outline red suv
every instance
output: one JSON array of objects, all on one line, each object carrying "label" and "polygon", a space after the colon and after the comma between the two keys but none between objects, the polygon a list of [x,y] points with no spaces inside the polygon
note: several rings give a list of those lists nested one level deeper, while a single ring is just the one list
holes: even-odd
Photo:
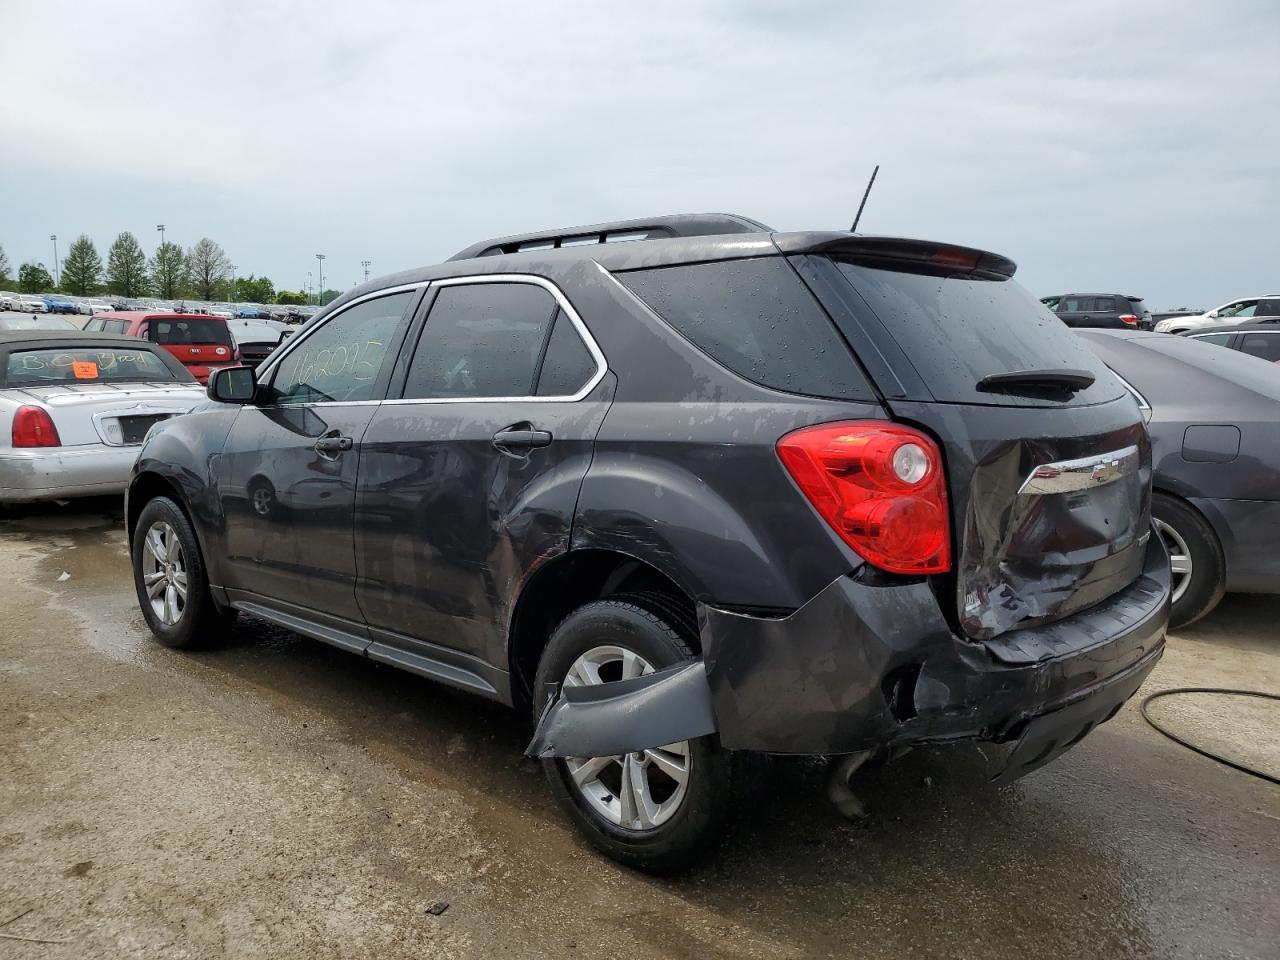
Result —
[{"label": "red suv", "polygon": [[141,311],[121,311],[97,314],[85,326],[85,330],[129,335],[159,344],[176,357],[201,384],[206,383],[212,369],[239,364],[238,351],[224,318],[196,314],[152,313]]}]

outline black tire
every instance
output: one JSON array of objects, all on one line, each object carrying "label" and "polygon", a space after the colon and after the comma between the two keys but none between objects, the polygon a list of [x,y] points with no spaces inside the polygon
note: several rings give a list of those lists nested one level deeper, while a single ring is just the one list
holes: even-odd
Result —
[{"label": "black tire", "polygon": [[[1156,492],[1153,497],[1153,517],[1173,531],[1161,533],[1171,553],[1175,552],[1172,545],[1179,537],[1186,546],[1192,565],[1191,575],[1181,595],[1173,601],[1169,627],[1176,629],[1190,624],[1208,614],[1218,605],[1225,593],[1225,560],[1221,546],[1211,526],[1197,510],[1180,498]],[[1175,588],[1179,577],[1175,574]]]},{"label": "black tire", "polygon": [[[224,638],[235,617],[235,611],[219,609],[213,601],[199,544],[187,516],[177,503],[167,497],[156,497],[148,502],[141,511],[133,540],[132,560],[135,588],[143,615],[155,638],[166,646],[179,649],[199,647]],[[181,548],[186,574],[186,600],[175,623],[165,623],[154,609],[144,581],[144,566],[150,562],[145,542],[151,527],[165,523],[173,532]]]},{"label": "black tire", "polygon": [[[593,846],[619,863],[653,874],[666,874],[680,870],[698,859],[719,837],[725,825],[730,799],[730,758],[713,735],[689,741],[686,794],[668,820],[651,829],[633,829],[614,823],[595,810],[575,785],[563,760],[543,760],[544,772],[557,803]],[[687,617],[677,615],[678,605],[656,601],[651,594],[621,595],[587,604],[572,612],[555,630],[539,661],[535,690],[546,690],[551,683],[558,687],[578,657],[600,645],[614,645],[637,653],[657,669],[695,658]],[[544,703],[534,703],[535,721]]]}]

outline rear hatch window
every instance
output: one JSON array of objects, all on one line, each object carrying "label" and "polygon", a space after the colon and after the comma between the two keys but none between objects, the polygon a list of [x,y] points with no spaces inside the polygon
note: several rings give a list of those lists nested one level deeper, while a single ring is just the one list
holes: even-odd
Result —
[{"label": "rear hatch window", "polygon": [[[965,274],[942,276],[876,268],[838,260],[836,265],[898,346],[931,396],[912,397],[955,403],[1073,406],[1109,401],[1122,395],[1122,387],[1081,340],[1039,301],[1015,281],[977,278]],[[1082,370],[1095,377],[1094,384],[1067,397],[1001,394],[979,388],[985,377],[1021,371],[1057,369]]]},{"label": "rear hatch window", "polygon": [[617,278],[654,312],[705,353],[736,374],[761,385],[785,392],[840,399],[869,400],[875,396],[844,341],[789,264],[781,257],[764,257],[616,273]]},{"label": "rear hatch window", "polygon": [[150,334],[149,339],[166,346],[191,345],[214,345],[232,347],[233,342],[226,323],[218,319],[185,318],[181,319],[152,319],[149,323]]}]

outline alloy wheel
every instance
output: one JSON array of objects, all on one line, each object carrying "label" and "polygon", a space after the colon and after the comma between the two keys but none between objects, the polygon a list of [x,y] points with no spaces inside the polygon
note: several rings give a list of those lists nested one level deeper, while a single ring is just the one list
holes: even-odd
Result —
[{"label": "alloy wheel", "polygon": [[[590,758],[569,758],[564,761],[572,786],[595,813],[614,825],[635,830],[649,830],[662,826],[674,816],[686,796],[691,762],[688,742],[684,741],[622,755]],[[655,668],[636,652],[617,645],[602,645],[587,651],[574,661],[563,681],[564,687],[593,685],[652,674]]]},{"label": "alloy wheel", "polygon": [[186,607],[188,584],[185,556],[174,528],[168,522],[156,521],[146,532],[143,543],[143,581],[147,598],[156,617],[167,626],[173,626],[181,620]]},{"label": "alloy wheel", "polygon": [[1172,599],[1174,603],[1178,602],[1190,585],[1193,572],[1193,562],[1190,550],[1186,541],[1170,524],[1158,518],[1154,518],[1155,525],[1170,555],[1173,587]]}]

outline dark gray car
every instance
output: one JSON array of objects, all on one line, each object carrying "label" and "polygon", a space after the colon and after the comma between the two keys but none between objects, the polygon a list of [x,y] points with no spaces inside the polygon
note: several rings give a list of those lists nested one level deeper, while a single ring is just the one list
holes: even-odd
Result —
[{"label": "dark gray car", "polygon": [[1148,411],[1154,470],[1153,514],[1172,556],[1174,583],[1172,625],[1184,625],[1210,612],[1227,591],[1280,593],[1280,367],[1239,351],[1160,333],[1092,331],[1081,333],[1098,355],[1134,389]]},{"label": "dark gray car", "polygon": [[1069,294],[1041,299],[1068,327],[1103,328],[1122,328],[1151,329],[1152,317],[1142,297],[1110,293],[1090,293],[1086,294]]},{"label": "dark gray car", "polygon": [[939,243],[828,232],[778,233],[742,216],[695,215],[589,226],[483,241],[442,263],[371,282],[331,303],[258,368],[217,371],[206,408],[155,428],[139,455],[126,505],[141,612],[159,641],[180,647],[225,633],[230,615],[245,611],[356,653],[524,709],[539,720],[531,746],[563,808],[597,847],[633,866],[664,871],[685,863],[717,835],[731,802],[729,750],[846,756],[837,772],[912,744],[980,740],[1009,744],[1004,776],[1015,777],[1053,759],[1119,710],[1160,658],[1169,605],[1169,559],[1150,525],[1150,446],[1137,403],[1086,346],[1012,279],[1014,263],[995,254]]}]

